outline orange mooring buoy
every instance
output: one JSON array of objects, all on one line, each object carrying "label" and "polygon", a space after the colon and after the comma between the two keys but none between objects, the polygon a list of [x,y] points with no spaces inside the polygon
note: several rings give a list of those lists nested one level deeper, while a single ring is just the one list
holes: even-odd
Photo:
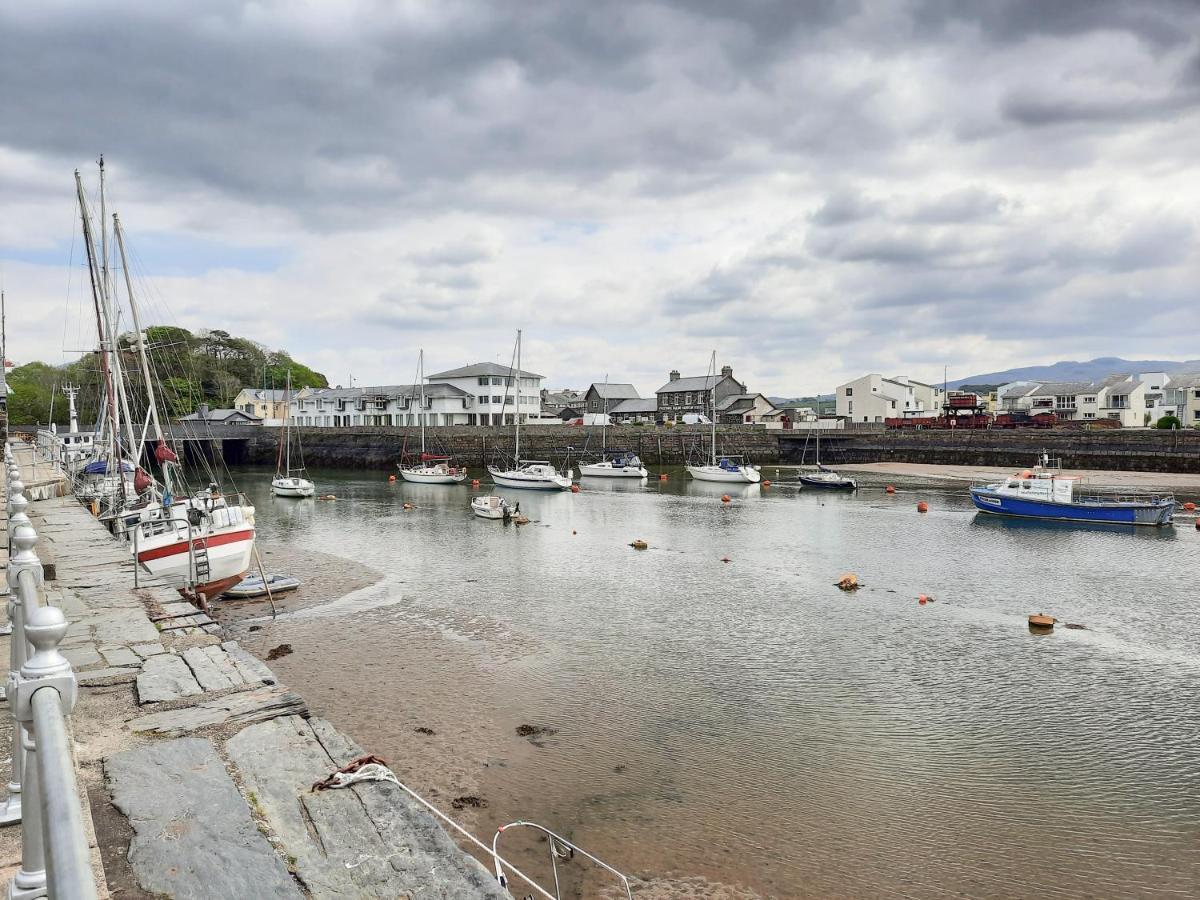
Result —
[{"label": "orange mooring buoy", "polygon": [[480,481],[477,479],[473,479],[471,482],[471,486],[477,488],[480,486]]},{"label": "orange mooring buoy", "polygon": [[917,504],[917,511],[920,513],[924,513],[928,512],[928,504],[924,501],[919,501]]},{"label": "orange mooring buoy", "polygon": [[668,474],[666,473],[660,473],[658,477],[660,481],[667,481],[668,479]]},{"label": "orange mooring buoy", "polygon": [[390,482],[394,482],[397,480],[395,475],[389,475],[388,481]]},{"label": "orange mooring buoy", "polygon": [[1028,616],[1028,624],[1031,630],[1052,630],[1057,620],[1055,617],[1040,613]]},{"label": "orange mooring buoy", "polygon": [[761,482],[763,487],[768,487],[768,489],[771,485],[771,481],[769,480],[765,480]]},{"label": "orange mooring buoy", "polygon": [[722,503],[731,503],[731,496],[727,495],[722,495],[721,500]]},{"label": "orange mooring buoy", "polygon": [[919,605],[926,605],[929,599],[924,595],[918,596],[918,601]]},{"label": "orange mooring buoy", "polygon": [[576,484],[572,484],[570,489],[571,493],[580,493],[580,487]]},{"label": "orange mooring buoy", "polygon": [[896,488],[890,484],[885,487],[885,492],[888,494],[896,494]]},{"label": "orange mooring buoy", "polygon": [[1189,501],[1190,502],[1185,502],[1182,506],[1183,509],[1187,511],[1196,511],[1197,507],[1196,503]]}]

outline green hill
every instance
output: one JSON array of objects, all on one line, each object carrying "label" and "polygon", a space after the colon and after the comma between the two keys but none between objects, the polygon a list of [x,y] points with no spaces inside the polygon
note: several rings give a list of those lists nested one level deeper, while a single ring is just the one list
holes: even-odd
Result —
[{"label": "green hill", "polygon": [[[306,387],[328,387],[327,377],[292,359],[286,350],[270,350],[251,339],[236,337],[222,330],[206,330],[194,333],[182,328],[163,326],[146,329],[153,380],[158,383],[160,400],[171,417],[194,411],[201,401],[214,408],[229,407],[242,387],[282,388],[290,371],[293,391]],[[78,384],[80,420],[85,426],[94,420],[102,394],[103,379],[98,355],[94,353],[59,367],[36,361],[16,368],[8,375],[8,421],[18,424],[68,423],[67,402],[60,389],[65,384]],[[146,393],[131,333],[120,336],[121,363],[130,385],[128,395],[136,417],[144,416]]]}]

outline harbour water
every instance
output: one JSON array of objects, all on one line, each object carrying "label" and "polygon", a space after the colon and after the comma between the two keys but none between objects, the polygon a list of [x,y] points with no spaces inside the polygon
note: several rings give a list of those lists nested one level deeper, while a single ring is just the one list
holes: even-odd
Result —
[{"label": "harbour water", "polygon": [[[673,469],[667,482],[586,485],[580,494],[507,493],[533,521],[523,528],[478,520],[467,510],[471,490],[389,483],[385,472],[314,472],[319,492],[336,494],[336,503],[272,498],[265,469],[245,469],[234,476],[255,503],[267,566],[307,580],[272,621],[264,603],[225,604],[222,614],[236,637],[261,654],[286,642],[293,650],[271,664],[315,709],[392,763],[400,778],[464,821],[488,843],[496,825],[523,817],[556,829],[639,879],[638,897],[1110,897],[1191,895],[1200,883],[1200,607],[1194,586],[1200,534],[1190,527],[1139,531],[1006,522],[975,513],[962,484],[898,480],[894,496],[869,475],[856,495],[819,493],[777,481],[766,489],[697,484]],[[505,836],[500,850],[543,872],[546,848],[520,832]],[[1031,635],[1025,617],[1041,610],[1087,628]],[[605,882],[568,876],[577,896],[596,896]],[[833,585],[846,571],[858,574],[861,590],[847,595]],[[549,732],[518,737],[523,723]]]}]

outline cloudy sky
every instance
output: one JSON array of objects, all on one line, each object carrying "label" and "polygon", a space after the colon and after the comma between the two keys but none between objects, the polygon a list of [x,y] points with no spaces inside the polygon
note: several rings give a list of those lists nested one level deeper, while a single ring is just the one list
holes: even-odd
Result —
[{"label": "cloudy sky", "polygon": [[287,349],[340,383],[409,381],[420,346],[433,369],[510,356],[514,328],[526,329],[525,363],[560,387],[611,377],[653,391],[673,367],[700,374],[712,349],[755,389],[774,394],[826,389],[864,370],[940,379],[1018,365],[1103,355],[1194,359],[1200,330],[1200,5],[1192,0],[870,0],[518,3],[465,0],[370,2],[38,2],[0,6],[0,257],[9,303],[10,358],[64,360],[86,340],[73,169],[80,167],[93,190],[95,157],[106,154],[111,200],[124,221],[155,319],[220,328]]}]

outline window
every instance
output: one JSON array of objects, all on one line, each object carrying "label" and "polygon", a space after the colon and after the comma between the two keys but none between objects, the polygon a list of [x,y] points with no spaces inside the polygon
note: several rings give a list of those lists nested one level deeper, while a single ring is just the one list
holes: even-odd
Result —
[{"label": "window", "polygon": [[852,415],[853,413],[853,401],[851,400],[848,404],[848,413]]},{"label": "window", "polygon": [[[891,402],[890,400],[890,408],[895,410],[896,406],[896,401],[892,400]],[[908,404],[906,402],[906,408]]]},{"label": "window", "polygon": [[1193,418],[1198,421],[1200,421],[1200,409],[1195,409],[1197,410],[1193,410]]},{"label": "window", "polygon": [[853,388],[848,386],[845,390],[845,396],[849,397],[853,396]]},{"label": "window", "polygon": [[479,405],[489,405],[489,395],[481,395],[476,398]]},{"label": "window", "polygon": [[492,403],[496,405],[500,405],[503,399],[502,396],[492,395]]},{"label": "window", "polygon": [[687,392],[686,397],[686,404],[691,406],[694,402],[694,392]]},{"label": "window", "polygon": [[485,377],[479,377],[477,380],[479,386],[489,386],[489,378]]},{"label": "window", "polygon": [[1113,395],[1110,399],[1109,408],[1116,409],[1124,409],[1128,408],[1128,395]]},{"label": "window", "polygon": [[1093,412],[1083,412],[1083,419],[1095,419],[1095,413]]},{"label": "window", "polygon": [[1200,399],[1200,389],[1193,391],[1193,398],[1196,399]]},{"label": "window", "polygon": [[1083,396],[1080,401],[1085,404],[1095,404],[1097,399],[1096,396]]}]

